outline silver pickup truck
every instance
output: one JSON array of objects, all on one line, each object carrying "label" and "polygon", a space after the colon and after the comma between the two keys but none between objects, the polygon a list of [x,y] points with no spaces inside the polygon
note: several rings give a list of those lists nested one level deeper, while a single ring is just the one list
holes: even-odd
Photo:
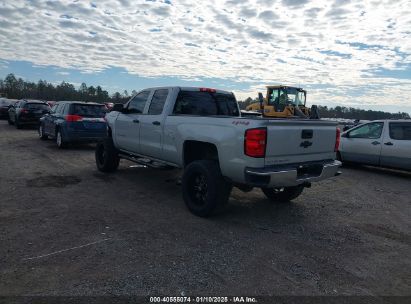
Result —
[{"label": "silver pickup truck", "polygon": [[334,122],[309,119],[269,119],[258,117],[251,118],[241,117],[237,101],[231,92],[206,88],[180,87],[160,87],[146,89],[138,93],[124,105],[116,104],[111,112],[106,115],[108,130],[108,137],[96,147],[96,163],[99,170],[105,172],[116,171],[121,158],[155,167],[170,166],[184,169],[182,180],[182,188],[184,201],[191,212],[199,216],[208,216],[226,204],[233,186],[245,191],[249,191],[258,186],[269,199],[275,202],[289,201],[300,195],[305,187],[309,187],[311,183],[338,175],[341,163],[335,159],[339,141],[339,131]]}]

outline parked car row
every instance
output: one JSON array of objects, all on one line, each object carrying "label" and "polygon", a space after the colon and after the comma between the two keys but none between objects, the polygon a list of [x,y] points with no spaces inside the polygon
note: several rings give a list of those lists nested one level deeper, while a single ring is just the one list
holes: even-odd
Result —
[{"label": "parked car row", "polygon": [[[104,117],[108,110],[107,106],[104,104],[75,101],[46,102],[40,100],[24,99],[18,100],[0,99],[0,116],[8,120],[9,125],[13,125],[18,129],[28,125],[38,127],[39,137],[44,140],[50,138],[55,139],[58,147],[63,148],[67,147],[69,143],[76,142],[95,142],[105,137],[106,133],[106,124]],[[49,104],[53,104],[52,108]]]}]

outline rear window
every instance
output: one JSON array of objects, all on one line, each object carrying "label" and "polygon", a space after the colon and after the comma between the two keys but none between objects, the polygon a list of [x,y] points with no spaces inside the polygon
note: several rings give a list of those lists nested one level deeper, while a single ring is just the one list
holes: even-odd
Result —
[{"label": "rear window", "polygon": [[235,98],[232,94],[217,93],[196,91],[180,91],[175,105],[173,113],[175,114],[208,116],[212,115],[235,116],[239,116],[239,112]]},{"label": "rear window", "polygon": [[106,113],[106,107],[103,105],[97,105],[77,104],[72,104],[70,111],[70,114],[79,115],[85,117],[104,117]]},{"label": "rear window", "polygon": [[395,123],[389,123],[389,131],[390,137],[391,139],[400,140],[411,140],[411,123],[407,123],[405,122],[403,123],[397,122]]},{"label": "rear window", "polygon": [[32,110],[48,110],[50,109],[49,105],[45,104],[37,103],[27,103],[24,107],[25,109]]}]

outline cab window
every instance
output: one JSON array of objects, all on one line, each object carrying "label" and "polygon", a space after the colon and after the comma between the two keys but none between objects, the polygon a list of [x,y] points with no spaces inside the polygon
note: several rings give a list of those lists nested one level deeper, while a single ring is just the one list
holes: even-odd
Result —
[{"label": "cab window", "polygon": [[128,113],[143,113],[143,111],[149,95],[150,95],[150,91],[143,91],[138,94],[131,99],[128,106]]},{"label": "cab window", "polygon": [[233,94],[212,92],[194,91],[187,91],[183,90],[179,92],[174,109],[173,114],[178,115],[191,115],[208,116],[212,115],[233,116],[238,116],[239,113],[236,100]]},{"label": "cab window", "polygon": [[275,89],[269,95],[269,97],[268,104],[274,106],[276,111],[280,111],[279,112],[283,111],[285,107],[288,102],[287,95],[287,91],[284,89]]},{"label": "cab window", "polygon": [[406,122],[402,123],[403,122],[398,122],[392,123],[393,122],[389,123],[389,134],[391,139],[398,140],[411,140],[411,123]]},{"label": "cab window", "polygon": [[357,128],[353,130],[348,133],[350,139],[351,138],[360,138],[373,139],[377,139],[381,137],[381,135],[383,127],[383,123],[381,122],[375,122],[377,123],[372,123],[366,124]]},{"label": "cab window", "polygon": [[269,102],[267,102],[271,105],[275,103],[276,102],[278,102],[278,96],[279,98],[278,90],[274,90],[270,93],[269,98]]},{"label": "cab window", "polygon": [[159,89],[161,90],[156,90],[153,96],[148,112],[148,114],[153,115],[158,115],[162,113],[164,105],[168,95],[168,89]]}]

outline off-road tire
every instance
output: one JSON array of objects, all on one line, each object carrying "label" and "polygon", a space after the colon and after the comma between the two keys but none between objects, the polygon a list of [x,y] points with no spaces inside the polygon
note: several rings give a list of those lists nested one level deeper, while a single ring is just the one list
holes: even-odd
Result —
[{"label": "off-road tire", "polygon": [[219,211],[223,210],[227,203],[233,186],[223,178],[219,165],[216,161],[206,160],[198,160],[191,163],[185,168],[182,181],[182,186],[183,198],[188,209],[195,215],[202,217],[207,217]]},{"label": "off-road tire", "polygon": [[96,147],[95,155],[96,165],[99,171],[108,173],[109,172],[114,172],[118,168],[120,160],[117,149],[115,147],[112,139],[113,138],[109,137],[98,143]]},{"label": "off-road tire", "polygon": [[288,187],[276,188],[261,188],[262,192],[266,195],[267,198],[273,202],[278,203],[284,203],[289,202],[294,199],[298,197],[303,191],[304,190],[304,186],[299,185],[299,186]]},{"label": "off-road tire", "polygon": [[39,126],[38,130],[39,138],[42,140],[47,140],[48,138],[48,137],[44,132],[44,127],[42,123],[40,123]]}]

